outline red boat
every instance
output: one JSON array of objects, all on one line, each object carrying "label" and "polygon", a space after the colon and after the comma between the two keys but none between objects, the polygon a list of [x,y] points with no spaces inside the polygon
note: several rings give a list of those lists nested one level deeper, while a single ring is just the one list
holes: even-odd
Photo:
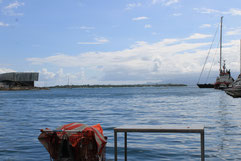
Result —
[{"label": "red boat", "polygon": [[225,64],[225,60],[224,62],[223,69],[220,69],[220,71],[219,75],[216,79],[216,81],[214,85],[214,88],[217,89],[222,89],[231,88],[232,86],[232,82],[233,84],[234,80],[231,75],[230,70],[227,70]]}]

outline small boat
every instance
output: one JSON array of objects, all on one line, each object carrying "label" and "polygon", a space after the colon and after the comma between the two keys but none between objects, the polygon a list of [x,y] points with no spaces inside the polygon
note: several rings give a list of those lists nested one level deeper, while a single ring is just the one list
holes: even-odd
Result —
[{"label": "small boat", "polygon": [[240,73],[238,77],[233,83],[231,88],[225,89],[225,92],[229,95],[235,98],[240,97],[241,97],[241,39],[240,41]]},{"label": "small boat", "polygon": [[220,67],[219,71],[219,75],[216,79],[216,81],[214,85],[214,88],[217,89],[223,89],[230,88],[232,84],[234,81],[234,80],[231,75],[230,70],[228,70],[226,69],[225,60],[223,62],[224,62],[223,66],[223,70],[222,68],[222,27],[223,17],[221,17],[220,34],[220,59],[219,63]]}]

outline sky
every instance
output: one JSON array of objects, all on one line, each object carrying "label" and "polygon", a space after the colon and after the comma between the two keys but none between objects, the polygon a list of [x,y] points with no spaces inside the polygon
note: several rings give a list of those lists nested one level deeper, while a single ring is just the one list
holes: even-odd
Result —
[{"label": "sky", "polygon": [[219,51],[218,47],[220,30],[220,17],[223,16],[223,57],[235,80],[240,71],[240,58],[241,20],[241,0],[235,0],[131,0],[0,0],[0,73],[13,72],[40,72],[39,81],[35,84],[41,86],[63,85],[70,84],[80,85],[85,84],[129,84],[152,83],[175,83],[196,84],[208,53],[210,53],[200,82],[206,82],[208,73],[211,67],[211,73],[208,81],[213,83],[219,71]]}]

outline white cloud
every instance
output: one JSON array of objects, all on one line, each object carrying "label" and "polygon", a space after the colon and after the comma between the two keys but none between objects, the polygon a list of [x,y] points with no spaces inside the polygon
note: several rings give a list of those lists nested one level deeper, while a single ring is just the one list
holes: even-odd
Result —
[{"label": "white cloud", "polygon": [[[43,71],[47,77],[55,82],[66,84],[68,76],[74,84],[83,84],[84,81],[87,84],[103,82],[125,82],[132,81],[136,83],[138,81],[150,82],[176,76],[200,73],[210,45],[210,40],[205,38],[211,37],[211,35],[195,33],[191,35],[183,38],[164,39],[155,43],[150,43],[143,41],[139,41],[129,47],[129,48],[118,51],[108,52],[90,52],[80,53],[76,55],[69,55],[66,53],[59,54],[52,56],[42,58],[38,57],[29,58],[27,59],[30,63],[48,67],[48,65],[54,66],[59,68],[59,70],[52,73],[48,71]],[[223,43],[223,56],[227,63],[229,69],[231,66],[232,71],[238,71],[239,69],[237,57],[239,52],[239,40]],[[218,72],[219,67],[216,58],[216,60],[212,70]],[[72,69],[77,70],[77,73],[66,73],[66,67],[72,71]],[[212,49],[210,55],[210,57],[214,55],[216,49]],[[203,42],[195,41],[189,41],[195,39],[204,39]],[[209,65],[212,63],[208,63],[207,66]],[[216,74],[213,78],[215,79]]]},{"label": "white cloud", "polygon": [[52,72],[50,72],[45,68],[43,68],[41,72],[40,70],[41,76],[43,79],[48,79],[46,80],[54,78],[56,74]]},{"label": "white cloud", "polygon": [[139,2],[137,3],[131,3],[127,4],[126,8],[124,9],[129,10],[130,10],[134,8],[142,6],[143,5]]},{"label": "white cloud", "polygon": [[[53,56],[42,58],[30,58],[26,59],[31,63],[43,66],[52,65],[60,68],[60,70],[53,73],[43,69],[44,76],[54,81],[51,83],[62,84],[67,84],[67,78],[70,77],[72,84],[83,84],[84,82],[87,84],[102,82],[128,82],[132,81],[136,83],[138,81],[150,82],[182,75],[186,76],[191,74],[200,73],[204,61],[210,45],[210,42],[191,42],[186,40],[201,38],[205,38],[204,34],[194,34],[188,37],[177,39],[163,39],[163,40],[152,44],[142,41],[137,42],[129,48],[123,50],[111,52],[89,52],[83,53],[73,56],[66,54],[58,54]],[[239,53],[239,40],[235,40],[223,44],[223,56],[226,61],[227,59],[227,66],[232,67],[232,71],[239,71],[239,60],[237,60],[237,53]],[[67,73],[63,71],[67,67],[73,69],[77,69],[78,73]],[[218,71],[219,67],[217,62],[213,65],[213,70]],[[216,49],[212,49],[210,55],[210,56],[214,56]],[[212,63],[208,63],[209,67]]]},{"label": "white cloud", "polygon": [[213,14],[228,15],[237,16],[241,16],[241,10],[239,9],[231,8],[227,11],[222,11],[214,9],[206,8],[195,8],[193,9],[200,13],[209,14]]},{"label": "white cloud", "polygon": [[152,0],[152,4],[156,4],[160,3],[165,6],[170,6],[171,5],[179,2],[179,0]]},{"label": "white cloud", "polygon": [[22,6],[24,6],[24,4],[25,3],[21,2],[15,1],[17,2],[11,3],[5,7],[4,6],[3,12],[5,15],[14,16],[23,16],[23,13],[17,13],[16,14],[15,9],[17,9]]},{"label": "white cloud", "polygon": [[79,42],[76,44],[83,45],[97,45],[107,43],[109,42],[109,40],[103,37],[99,37],[95,38],[95,41],[93,42]]},{"label": "white cloud", "polygon": [[241,35],[241,28],[236,28],[238,29],[231,29],[231,30],[226,32],[226,35],[230,36],[233,35]]},{"label": "white cloud", "polygon": [[171,4],[177,3],[180,1],[178,0],[167,0],[165,3],[166,6],[173,5]]},{"label": "white cloud", "polygon": [[202,39],[212,37],[212,35],[202,34],[198,33],[194,33],[194,34],[186,38],[185,40],[198,39]]},{"label": "white cloud", "polygon": [[135,44],[131,45],[130,48],[136,48],[142,46],[149,44],[148,43],[144,41],[136,41]]},{"label": "white cloud", "polygon": [[176,16],[181,16],[183,14],[181,13],[174,13],[171,15]]},{"label": "white cloud", "polygon": [[155,32],[150,33],[155,36],[161,35],[162,34]]},{"label": "white cloud", "polygon": [[155,4],[160,3],[164,0],[152,0],[152,4]]},{"label": "white cloud", "polygon": [[230,9],[228,13],[235,16],[235,15],[240,16],[241,14],[241,10],[240,9],[236,9],[232,8],[233,9]]},{"label": "white cloud", "polygon": [[138,17],[131,19],[134,21],[145,20],[150,18],[143,16],[142,17]]},{"label": "white cloud", "polygon": [[194,8],[194,10],[198,12],[207,14],[216,13],[220,13],[220,11],[212,9],[206,8]]},{"label": "white cloud", "polygon": [[[72,84],[79,84],[81,83],[79,82],[84,80],[84,76],[83,72],[76,72],[72,73],[64,72],[64,70],[63,68],[59,68],[58,71],[53,72],[48,70],[47,68],[43,68],[40,72],[39,70],[39,81],[36,82],[36,86],[46,86],[63,85],[67,85],[69,82],[70,86]],[[83,82],[86,83],[88,82]]]},{"label": "white cloud", "polygon": [[5,7],[5,9],[12,9],[17,8],[24,5],[23,1],[22,3],[17,1],[13,3],[12,3]]},{"label": "white cloud", "polygon": [[10,25],[5,23],[3,23],[5,22],[0,22],[0,27],[8,27]]},{"label": "white cloud", "polygon": [[143,27],[146,28],[150,28],[153,27],[149,24],[147,24]]},{"label": "white cloud", "polygon": [[45,58],[28,58],[27,60],[32,62],[33,64],[38,65],[43,64],[47,62],[51,64],[54,64],[58,66],[69,67],[74,67],[79,66],[80,61],[79,63],[78,61],[75,57],[71,56],[68,56],[64,54],[58,54],[54,56],[50,56]]},{"label": "white cloud", "polygon": [[[141,41],[138,42],[130,48],[124,50],[111,52],[92,52],[82,53],[76,56],[72,56],[65,54],[56,54],[58,55],[42,58],[28,58],[27,60],[33,64],[44,65],[49,64],[57,66],[61,68],[66,68],[64,67],[83,69],[81,73],[85,72],[86,82],[92,78],[101,81],[115,81],[146,80],[152,80],[159,79],[164,75],[170,75],[190,73],[196,72],[200,72],[202,66],[202,62],[206,55],[206,50],[199,49],[205,46],[209,46],[210,43],[189,43],[184,41],[188,38],[184,38],[182,39],[165,39],[159,42],[151,44]],[[93,72],[92,76],[89,75]],[[62,75],[58,73],[57,75]],[[197,38],[197,36],[193,38]],[[138,73],[142,73],[141,75]]]},{"label": "white cloud", "polygon": [[82,27],[78,27],[82,30],[91,30],[96,29],[94,27],[86,26],[80,26]]},{"label": "white cloud", "polygon": [[15,70],[7,68],[0,68],[0,73],[6,73],[11,72],[15,72]]},{"label": "white cloud", "polygon": [[199,27],[202,28],[207,28],[211,27],[211,24],[203,24]]}]

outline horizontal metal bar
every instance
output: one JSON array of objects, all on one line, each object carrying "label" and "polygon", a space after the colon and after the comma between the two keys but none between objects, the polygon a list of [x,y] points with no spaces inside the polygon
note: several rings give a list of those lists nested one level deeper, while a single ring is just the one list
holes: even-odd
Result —
[{"label": "horizontal metal bar", "polygon": [[114,131],[119,132],[160,132],[165,133],[163,132],[170,133],[200,133],[204,132],[204,126],[200,125],[192,126],[182,126],[174,125],[176,126],[171,126],[161,125],[163,126],[150,125],[146,126],[148,125],[143,126],[139,125],[134,125],[130,126],[123,126],[115,128],[114,127]]},{"label": "horizontal metal bar", "polygon": [[175,129],[114,129],[115,132],[153,132],[168,133],[201,133],[204,131],[202,130],[192,130],[178,129],[179,130]]}]

